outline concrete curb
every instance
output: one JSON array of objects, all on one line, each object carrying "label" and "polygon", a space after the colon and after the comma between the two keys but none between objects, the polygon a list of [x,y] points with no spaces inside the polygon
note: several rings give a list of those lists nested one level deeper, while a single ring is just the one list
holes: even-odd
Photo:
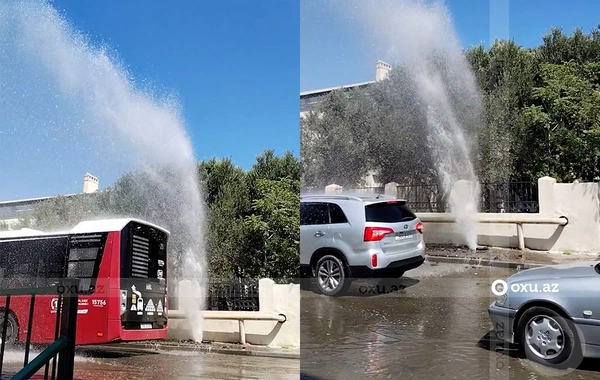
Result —
[{"label": "concrete curb", "polygon": [[292,359],[300,359],[300,354],[299,350],[292,350],[286,351],[279,349],[261,348],[255,349],[251,347],[245,348],[241,348],[213,347],[208,345],[204,346],[178,345],[163,344],[157,343],[153,344],[135,343],[128,343],[111,346],[95,346],[95,348],[115,351],[132,352],[141,352],[154,353],[162,351],[179,351],[203,353],[211,353],[262,357]]},{"label": "concrete curb", "polygon": [[540,267],[550,265],[554,263],[545,263],[547,264],[539,263],[524,262],[512,261],[505,261],[485,259],[473,258],[452,257],[442,256],[426,256],[425,262],[434,263],[447,263],[469,265],[495,267],[522,270]]}]

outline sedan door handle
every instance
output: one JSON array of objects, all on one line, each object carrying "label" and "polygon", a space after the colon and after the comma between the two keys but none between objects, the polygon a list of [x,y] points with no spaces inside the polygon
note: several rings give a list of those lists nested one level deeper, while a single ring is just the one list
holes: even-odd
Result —
[{"label": "sedan door handle", "polygon": [[320,237],[325,236],[325,233],[321,231],[317,231],[314,236],[316,237]]}]

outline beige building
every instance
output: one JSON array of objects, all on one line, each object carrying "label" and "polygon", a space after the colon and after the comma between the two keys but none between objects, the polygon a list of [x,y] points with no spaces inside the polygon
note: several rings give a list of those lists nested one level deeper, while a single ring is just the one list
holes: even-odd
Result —
[{"label": "beige building", "polygon": [[[349,90],[368,86],[379,81],[381,81],[387,78],[393,66],[385,62],[379,60],[376,62],[375,73],[375,80],[371,81],[321,89],[303,92],[300,93],[300,118],[303,118],[309,112],[316,109],[321,101],[330,93],[335,90],[343,89],[344,90]],[[383,186],[379,181],[377,171],[371,171],[368,174],[358,186],[362,188],[379,188]]]},{"label": "beige building", "polygon": [[[0,202],[0,224],[6,224],[10,230],[10,228],[18,223],[21,219],[26,217],[31,214],[37,204],[46,200],[54,198],[54,196],[50,196],[48,197],[33,198],[20,200]],[[82,193],[87,194],[96,192],[99,188],[99,179],[91,174],[87,173],[84,175]],[[73,197],[81,194],[69,194],[64,197]]]},{"label": "beige building", "polygon": [[327,88],[302,92],[300,94],[300,117],[304,117],[309,111],[314,110],[323,99],[330,93],[335,90],[343,89],[344,90],[348,90],[368,86],[376,82],[386,79],[392,68],[391,65],[380,60],[376,61],[375,80],[371,81],[351,84]]}]

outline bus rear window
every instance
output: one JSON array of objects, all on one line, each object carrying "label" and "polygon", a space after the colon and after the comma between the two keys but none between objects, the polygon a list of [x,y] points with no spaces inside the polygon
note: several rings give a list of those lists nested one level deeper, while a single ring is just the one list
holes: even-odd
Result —
[{"label": "bus rear window", "polygon": [[126,229],[124,242],[128,240],[123,252],[126,258],[122,264],[129,263],[129,267],[122,267],[123,273],[127,273],[125,277],[151,279],[162,281],[166,280],[166,247],[168,235],[163,232],[148,226],[135,223],[131,223],[128,229]]},{"label": "bus rear window", "polygon": [[408,208],[404,202],[389,203],[385,202],[386,203],[377,203],[369,205],[365,207],[366,220],[367,222],[388,223],[395,223],[409,221],[416,219],[416,215]]}]

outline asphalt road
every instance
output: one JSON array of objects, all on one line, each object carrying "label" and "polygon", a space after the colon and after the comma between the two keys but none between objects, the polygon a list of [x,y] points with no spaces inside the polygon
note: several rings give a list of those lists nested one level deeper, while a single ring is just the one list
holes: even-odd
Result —
[{"label": "asphalt road", "polygon": [[[169,380],[200,379],[223,380],[248,380],[252,379],[273,380],[298,380],[299,374],[300,360],[246,356],[223,354],[214,354],[170,351],[161,353],[105,351],[99,351],[85,356],[77,355],[75,361],[75,378],[86,380],[140,380],[144,379]],[[16,371],[22,367],[23,352],[7,351],[5,356],[3,374],[11,370]],[[43,371],[38,372],[43,375]]]},{"label": "asphalt road", "polygon": [[557,372],[533,364],[512,350],[495,351],[497,341],[489,336],[491,326],[486,309],[495,298],[490,289],[493,280],[507,278],[513,271],[502,268],[476,268],[453,264],[425,265],[406,273],[404,278],[377,285],[369,282],[354,283],[349,295],[337,298],[326,297],[307,290],[302,291],[301,354],[301,378],[317,380],[370,379],[466,379],[531,380],[563,375],[562,379],[600,379],[600,362],[584,361],[578,370],[566,372]]}]

